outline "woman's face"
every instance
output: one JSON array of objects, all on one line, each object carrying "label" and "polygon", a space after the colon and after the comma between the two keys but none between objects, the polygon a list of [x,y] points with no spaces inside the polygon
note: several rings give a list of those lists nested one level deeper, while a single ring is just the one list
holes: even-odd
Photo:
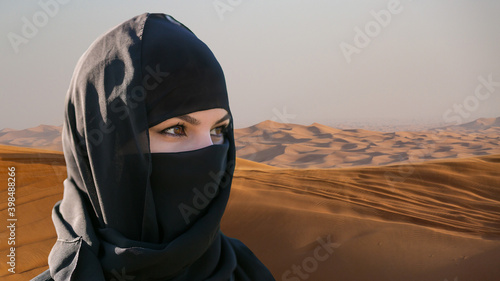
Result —
[{"label": "woman's face", "polygon": [[222,144],[224,141],[226,129],[230,122],[230,117],[226,109],[217,108],[207,110],[199,111],[180,116],[174,117],[166,120],[159,124],[149,128],[150,142],[150,153],[174,152],[178,152],[194,150],[206,147],[213,144]]}]

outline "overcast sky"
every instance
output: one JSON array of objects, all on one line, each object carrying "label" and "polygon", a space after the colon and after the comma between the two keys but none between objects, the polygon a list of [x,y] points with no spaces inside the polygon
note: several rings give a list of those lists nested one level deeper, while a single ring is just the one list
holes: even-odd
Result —
[{"label": "overcast sky", "polygon": [[187,26],[212,49],[225,71],[236,127],[245,127],[267,119],[302,124],[317,122],[327,125],[340,120],[377,119],[440,121],[452,124],[468,122],[481,117],[500,117],[500,1],[426,0],[379,1],[285,0],[203,0],[123,1],[41,0],[37,1],[1,1],[0,50],[1,71],[0,128],[22,129],[43,124],[62,125],[64,99],[76,61],[97,37],[119,23],[144,12],[162,12],[170,14]]}]

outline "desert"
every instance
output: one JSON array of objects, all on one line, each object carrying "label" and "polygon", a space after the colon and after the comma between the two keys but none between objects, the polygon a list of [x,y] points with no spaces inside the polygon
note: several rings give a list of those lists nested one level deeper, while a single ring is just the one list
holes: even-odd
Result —
[{"label": "desert", "polygon": [[[236,130],[238,156],[231,196],[222,223],[222,231],[229,236],[238,238],[248,245],[272,272],[276,280],[428,280],[433,281],[500,280],[500,118],[477,120],[468,124],[424,131],[381,132],[358,129],[338,129],[315,123],[308,126],[265,121],[252,127]],[[1,131],[0,139],[10,145],[0,145],[2,179],[7,176],[8,167],[16,167],[16,223],[15,236],[16,274],[8,273],[8,263],[1,262],[1,280],[28,280],[48,268],[47,257],[56,238],[50,215],[52,206],[62,198],[62,183],[66,175],[63,153],[57,150],[57,135],[52,127],[44,127],[54,134],[44,139],[17,132],[18,143],[31,147],[16,146],[7,138],[14,130]],[[6,242],[11,232],[5,226],[0,233],[0,253],[4,260],[11,250]],[[2,221],[7,222],[7,199],[1,201]],[[1,186],[2,199],[9,196],[6,184]]]}]

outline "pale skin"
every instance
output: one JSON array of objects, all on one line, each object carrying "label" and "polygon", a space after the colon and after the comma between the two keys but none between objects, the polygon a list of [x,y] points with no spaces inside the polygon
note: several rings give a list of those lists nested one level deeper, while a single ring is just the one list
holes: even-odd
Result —
[{"label": "pale skin", "polygon": [[149,127],[150,145],[150,149],[151,153],[162,153],[187,151],[199,149],[215,144],[222,144],[224,141],[224,133],[226,128],[230,122],[230,117],[228,113],[225,109],[217,108],[199,111],[180,116],[174,117],[166,120],[150,128]]}]

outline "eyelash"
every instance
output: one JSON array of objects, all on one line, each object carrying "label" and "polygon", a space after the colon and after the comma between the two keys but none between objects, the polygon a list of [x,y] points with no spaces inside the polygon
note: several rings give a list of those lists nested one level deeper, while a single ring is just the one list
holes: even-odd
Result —
[{"label": "eyelash", "polygon": [[[166,128],[159,132],[161,133],[161,134],[173,137],[184,137],[186,136],[185,132],[186,128],[184,124],[180,123],[177,123],[176,125]],[[182,130],[183,134],[180,134],[182,135],[168,133],[167,131],[176,127],[180,127]],[[216,129],[221,128],[222,130],[222,135],[226,135],[227,131],[229,125],[223,125],[213,128]]]}]

